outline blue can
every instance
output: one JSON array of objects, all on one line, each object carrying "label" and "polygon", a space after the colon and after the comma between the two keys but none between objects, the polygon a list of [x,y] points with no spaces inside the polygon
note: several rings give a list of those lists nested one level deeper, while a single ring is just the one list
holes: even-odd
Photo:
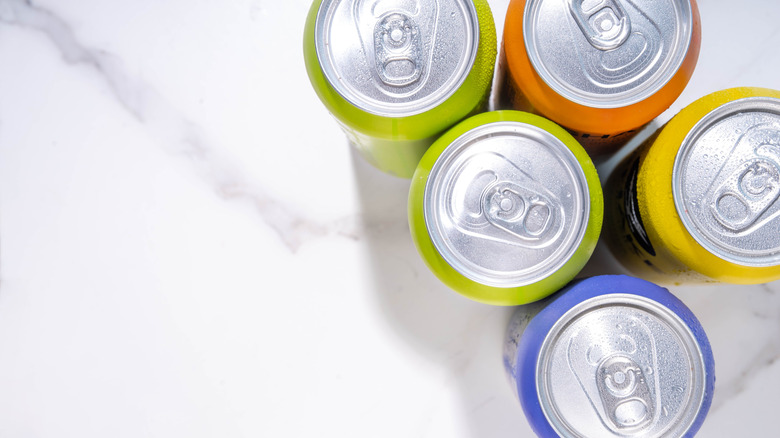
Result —
[{"label": "blue can", "polygon": [[518,308],[509,325],[504,350],[504,362],[511,384],[534,431],[541,437],[691,437],[700,427],[711,405],[715,377],[713,356],[704,329],[691,311],[666,289],[644,280],[626,276],[600,276],[574,282],[547,300]]}]

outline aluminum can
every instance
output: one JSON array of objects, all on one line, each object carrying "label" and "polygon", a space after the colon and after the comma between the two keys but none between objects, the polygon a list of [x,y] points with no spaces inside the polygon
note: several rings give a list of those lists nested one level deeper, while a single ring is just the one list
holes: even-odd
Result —
[{"label": "aluminum can", "polygon": [[505,22],[501,69],[506,71],[504,89],[505,98],[516,109],[538,113],[567,128],[590,154],[597,155],[610,152],[626,142],[643,126],[667,109],[678,97],[690,79],[697,61],[700,47],[700,20],[695,0],[511,0]]},{"label": "aluminum can", "polygon": [[603,214],[603,198],[596,170],[583,148],[561,127],[536,115],[514,111],[498,111],[476,115],[457,125],[433,144],[421,161],[412,180],[408,208],[411,233],[418,250],[427,265],[442,281],[456,291],[474,300],[496,305],[515,305],[538,300],[561,288],[578,273],[590,257],[599,235]]},{"label": "aluminum can", "polygon": [[539,437],[588,437],[599,438],[620,437],[669,438],[694,436],[703,422],[711,404],[715,380],[713,355],[704,330],[690,310],[667,290],[644,280],[626,276],[599,276],[575,282],[547,300],[518,308],[509,324],[504,347],[504,363],[511,386],[516,393],[531,427]]},{"label": "aluminum can", "polygon": [[369,162],[380,169],[397,176],[410,178],[424,152],[441,133],[469,115],[486,108],[496,57],[496,33],[492,15],[486,0],[315,0],[311,7],[305,28],[304,55],[309,78],[320,99],[339,123],[349,139]]},{"label": "aluminum can", "polygon": [[615,168],[606,185],[608,205],[606,223],[612,234],[604,236],[612,252],[632,273],[661,283],[700,282],[723,282],[745,284],[766,283],[780,278],[780,92],[762,88],[734,88],[707,95],[686,107]]}]

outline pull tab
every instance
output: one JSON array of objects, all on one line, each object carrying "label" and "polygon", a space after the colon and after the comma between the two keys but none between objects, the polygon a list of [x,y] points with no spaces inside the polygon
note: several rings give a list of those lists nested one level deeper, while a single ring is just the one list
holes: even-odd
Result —
[{"label": "pull tab", "polygon": [[563,232],[567,219],[562,202],[549,190],[502,155],[491,152],[482,152],[474,155],[465,160],[452,175],[453,184],[448,185],[443,197],[448,200],[446,204],[446,212],[453,225],[462,233],[478,238],[530,249],[542,249],[555,244]]},{"label": "pull tab", "polygon": [[634,360],[626,356],[618,355],[605,359],[598,367],[596,377],[598,391],[608,418],[616,429],[626,429],[641,428],[651,421],[654,415],[654,405],[649,386],[641,368]]},{"label": "pull tab", "polygon": [[606,51],[617,48],[627,40],[631,31],[631,25],[628,15],[618,0],[603,0],[594,6],[588,5],[588,10],[584,9],[586,0],[567,0],[570,11],[577,24],[592,46],[600,50]]},{"label": "pull tab", "polygon": [[538,240],[544,237],[549,231],[554,221],[554,205],[552,200],[542,194],[531,191],[512,182],[504,181],[498,181],[486,190],[483,199],[483,210],[486,214],[487,220],[493,225],[521,239],[528,240]]},{"label": "pull tab", "polygon": [[385,84],[396,87],[401,87],[409,85],[419,80],[422,74],[423,59],[422,54],[422,45],[419,27],[412,18],[405,14],[398,12],[392,12],[387,14],[377,22],[374,32],[374,48],[377,70],[379,77]]},{"label": "pull tab", "polygon": [[[602,424],[619,436],[637,436],[649,430],[660,414],[661,405],[656,342],[650,328],[639,319],[622,315],[598,315],[594,313],[591,320],[597,323],[582,326],[581,330],[570,340],[567,357],[569,366]],[[612,325],[616,330],[604,329]]]},{"label": "pull tab", "polygon": [[[780,163],[780,151],[777,146],[763,145],[756,149],[756,154],[760,157],[745,162],[738,166],[714,192],[710,200],[709,207],[715,219],[722,225],[731,231],[738,232],[745,230],[755,223],[759,218],[780,196],[780,169],[776,163]],[[776,161],[765,159],[774,156]]]}]

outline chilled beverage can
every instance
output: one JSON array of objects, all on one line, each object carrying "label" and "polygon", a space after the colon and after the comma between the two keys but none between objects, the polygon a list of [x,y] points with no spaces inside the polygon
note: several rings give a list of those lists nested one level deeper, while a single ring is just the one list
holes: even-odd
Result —
[{"label": "chilled beverage can", "polygon": [[304,55],[309,78],[320,99],[342,127],[348,138],[368,161],[380,169],[398,176],[410,178],[422,155],[438,135],[467,116],[486,108],[496,57],[496,33],[492,15],[486,0],[315,0],[306,21],[304,40]]},{"label": "chilled beverage can", "polygon": [[505,98],[515,109],[536,112],[567,128],[590,153],[595,155],[610,152],[627,141],[643,126],[667,109],[678,97],[690,79],[697,61],[700,47],[700,20],[695,0],[604,0],[596,1],[574,0],[511,0],[505,22],[501,68],[506,71],[504,85]]},{"label": "chilled beverage can", "polygon": [[780,91],[759,88],[734,88],[709,94],[686,107],[615,168],[606,185],[606,223],[611,232],[604,237],[616,258],[635,274],[661,283],[702,282],[724,282],[746,284],[763,283],[780,279]]},{"label": "chilled beverage can", "polygon": [[412,237],[424,261],[442,281],[456,291],[474,300],[497,305],[515,305],[538,300],[561,288],[579,272],[591,255],[600,232],[603,212],[603,198],[596,170],[589,157],[572,136],[553,122],[532,114],[513,111],[497,111],[474,116],[455,126],[432,145],[421,161],[412,179],[409,201],[409,218]]},{"label": "chilled beverage can", "polygon": [[704,421],[712,401],[715,377],[713,355],[705,332],[693,313],[666,289],[644,280],[626,276],[600,276],[574,282],[558,293],[543,301],[519,307],[510,321],[504,347],[504,364],[512,387],[533,430],[541,437],[605,438],[614,437],[674,438],[694,436]]}]

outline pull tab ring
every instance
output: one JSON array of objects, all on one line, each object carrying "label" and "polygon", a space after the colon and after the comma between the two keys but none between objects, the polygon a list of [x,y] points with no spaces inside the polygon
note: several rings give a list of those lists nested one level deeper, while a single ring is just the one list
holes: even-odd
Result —
[{"label": "pull tab ring", "polygon": [[586,12],[583,7],[585,0],[567,0],[570,11],[577,24],[591,45],[600,50],[606,51],[617,48],[627,40],[631,32],[631,24],[627,13],[618,0],[604,0]]}]

